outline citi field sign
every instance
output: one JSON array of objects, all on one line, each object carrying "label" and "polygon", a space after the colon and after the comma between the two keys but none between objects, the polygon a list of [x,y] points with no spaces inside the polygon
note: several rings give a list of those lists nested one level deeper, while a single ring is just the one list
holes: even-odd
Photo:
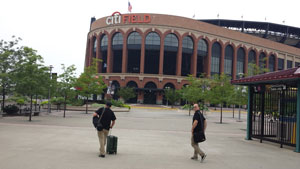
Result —
[{"label": "citi field sign", "polygon": [[106,24],[109,25],[118,24],[122,23],[122,24],[139,23],[150,23],[151,21],[151,16],[148,14],[139,14],[141,15],[135,14],[123,14],[123,15],[119,12],[114,12],[112,15],[107,17],[106,20]]}]

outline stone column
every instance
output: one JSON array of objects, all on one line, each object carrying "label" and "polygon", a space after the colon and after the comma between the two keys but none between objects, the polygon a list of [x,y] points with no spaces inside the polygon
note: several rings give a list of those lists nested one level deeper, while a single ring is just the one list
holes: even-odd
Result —
[{"label": "stone column", "polygon": [[144,70],[145,60],[145,35],[142,35],[141,50],[140,66],[140,74],[144,74]]},{"label": "stone column", "polygon": [[177,52],[176,63],[176,74],[177,76],[181,76],[181,72],[182,60],[182,40],[183,39],[179,38],[179,44]]}]

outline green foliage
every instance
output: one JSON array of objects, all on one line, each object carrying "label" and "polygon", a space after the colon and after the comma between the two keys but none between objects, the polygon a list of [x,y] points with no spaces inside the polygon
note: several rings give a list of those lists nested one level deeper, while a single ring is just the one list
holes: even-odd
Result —
[{"label": "green foliage", "polygon": [[211,89],[209,93],[209,99],[210,103],[215,104],[219,104],[223,105],[224,104],[228,104],[230,101],[234,91],[234,89],[233,85],[231,85],[230,81],[230,77],[226,75],[222,74],[220,75],[215,75],[213,78],[212,84],[211,85]]},{"label": "green foliage", "polygon": [[116,107],[123,107],[124,103],[121,101],[115,100],[111,100],[112,105]]},{"label": "green foliage", "polygon": [[51,98],[50,102],[55,105],[60,105],[64,103],[64,98],[62,97],[53,97],[55,98]]},{"label": "green foliage", "polygon": [[7,113],[8,114],[16,114],[19,110],[19,108],[15,105],[8,105],[4,107],[3,111]]},{"label": "green foliage", "polygon": [[130,111],[131,108],[132,107],[126,104],[123,104],[123,107],[128,108]]},{"label": "green foliage", "polygon": [[118,89],[117,95],[123,98],[124,99],[124,103],[125,102],[130,99],[136,97],[136,93],[133,88],[127,87],[123,87],[122,89],[121,87],[119,91]]},{"label": "green foliage", "polygon": [[25,100],[22,98],[20,98],[15,102],[19,105],[24,105],[25,104]]},{"label": "green foliage", "polygon": [[103,81],[101,76],[98,76],[97,73],[97,60],[93,60],[92,66],[85,68],[85,70],[76,81],[75,83],[75,87],[78,89],[78,93],[83,96],[87,97],[92,94],[96,94],[99,95],[99,94],[103,93],[103,89],[107,87],[106,86]]},{"label": "green foliage", "polygon": [[41,105],[47,105],[48,104],[48,100],[44,101],[43,102],[42,100]]},{"label": "green foliage", "polygon": [[180,100],[181,96],[181,92],[173,89],[167,88],[168,89],[164,89],[165,96],[168,102],[173,106],[175,102]]},{"label": "green foliage", "polygon": [[83,100],[79,99],[72,99],[70,102],[71,105],[74,106],[83,106],[84,102]]},{"label": "green foliage", "polygon": [[93,103],[91,106],[94,108],[104,107],[105,105],[106,104],[101,104]]},{"label": "green foliage", "polygon": [[186,110],[191,110],[193,106],[194,105],[189,104],[185,104],[185,105],[181,107],[181,109]]},{"label": "green foliage", "polygon": [[190,76],[186,79],[188,80],[190,84],[182,88],[181,92],[182,94],[182,98],[186,100],[190,103],[197,103],[200,101],[205,102],[208,98],[208,90],[211,83],[211,80],[206,78],[197,78],[199,79]]},{"label": "green foliage", "polygon": [[[0,40],[0,87],[2,94],[0,95],[4,96],[8,93],[13,92],[11,91],[13,88],[13,84],[15,84],[14,80],[15,80],[14,76],[15,68],[16,63],[20,61],[22,57],[22,53],[23,47],[19,47],[18,44],[21,39],[22,38],[16,38],[14,35],[10,41]],[[3,103],[2,101],[2,106],[4,106],[5,99]]]},{"label": "green foliage", "polygon": [[265,68],[265,64],[264,64],[260,67],[254,63],[248,63],[248,74],[245,76],[252,76],[265,73],[270,71],[269,70],[268,68]]}]

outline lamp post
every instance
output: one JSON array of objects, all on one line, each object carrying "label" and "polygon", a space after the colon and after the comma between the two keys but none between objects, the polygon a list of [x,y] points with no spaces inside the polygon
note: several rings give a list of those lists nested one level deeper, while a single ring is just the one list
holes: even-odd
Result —
[{"label": "lamp post", "polygon": [[[165,90],[169,91],[170,87],[168,86],[164,88],[167,89]],[[168,106],[168,98],[166,98],[167,100],[166,106]]]},{"label": "lamp post", "polygon": [[50,103],[51,91],[51,81],[52,77],[51,79],[52,74],[51,76],[53,66],[51,65],[49,66],[50,72],[49,78],[50,82],[49,80],[50,83],[49,83],[48,98],[48,113],[51,113]]}]

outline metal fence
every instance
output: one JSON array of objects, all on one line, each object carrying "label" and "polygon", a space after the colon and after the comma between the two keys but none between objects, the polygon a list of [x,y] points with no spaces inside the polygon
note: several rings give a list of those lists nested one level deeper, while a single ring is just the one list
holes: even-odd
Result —
[{"label": "metal fence", "polygon": [[251,133],[252,137],[260,139],[260,143],[263,140],[279,143],[282,148],[283,145],[296,146],[296,119],[297,97],[297,89],[291,87],[284,90],[274,91],[267,89],[263,92],[253,92],[252,122],[252,129]]}]

